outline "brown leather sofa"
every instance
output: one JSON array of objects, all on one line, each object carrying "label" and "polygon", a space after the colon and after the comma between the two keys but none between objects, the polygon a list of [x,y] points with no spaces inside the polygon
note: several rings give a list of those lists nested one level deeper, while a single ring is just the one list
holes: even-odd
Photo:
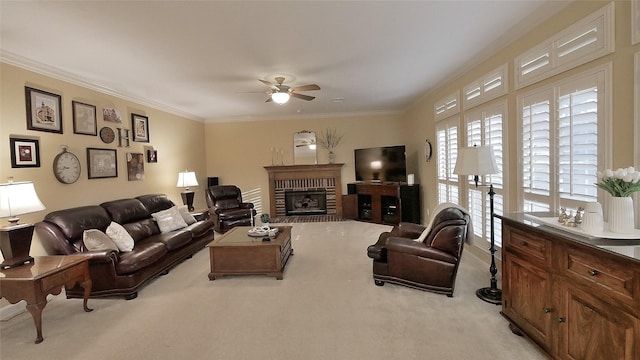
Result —
[{"label": "brown leather sofa", "polygon": [[[89,269],[92,282],[91,297],[122,296],[129,300],[137,297],[138,290],[146,283],[158,276],[166,274],[171,268],[200,250],[214,238],[213,222],[209,220],[198,221],[184,228],[162,233],[151,215],[159,211],[168,209],[176,205],[163,194],[151,194],[134,198],[111,201],[100,205],[84,206],[51,212],[45,216],[44,220],[36,224],[36,232],[44,248],[49,255],[85,255],[89,260]],[[105,231],[112,221],[121,224],[135,241],[132,252],[122,252],[111,250],[100,250],[88,251],[83,241],[83,230],[94,229]],[[83,298],[83,288],[76,286],[66,291],[67,298]]]},{"label": "brown leather sofa", "polygon": [[421,225],[409,223],[401,223],[397,225],[389,232],[385,232],[380,235],[376,244],[369,246],[367,252],[369,257],[373,259],[373,277],[376,285],[381,286],[388,282],[428,291],[439,293],[452,297],[458,268],[464,244],[473,234],[470,217],[468,213],[456,207],[447,207],[434,216],[430,230],[423,241],[416,241],[427,227]]},{"label": "brown leather sofa", "polygon": [[231,185],[210,186],[205,191],[206,201],[209,208],[209,214],[215,225],[215,230],[220,233],[224,233],[236,226],[251,226],[254,222],[253,218],[256,214],[253,203],[243,203],[241,191],[237,186]]}]

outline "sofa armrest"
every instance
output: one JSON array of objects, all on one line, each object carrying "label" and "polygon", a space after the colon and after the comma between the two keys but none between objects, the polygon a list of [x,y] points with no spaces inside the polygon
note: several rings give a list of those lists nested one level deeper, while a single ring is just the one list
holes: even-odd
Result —
[{"label": "sofa armrest", "polygon": [[395,252],[413,256],[441,261],[449,263],[454,263],[457,261],[455,257],[443,251],[427,246],[423,243],[417,242],[410,239],[397,237],[389,237],[387,240],[387,246],[386,246],[388,253]]},{"label": "sofa armrest", "polygon": [[113,250],[97,250],[93,251],[89,251],[80,253],[78,254],[84,256],[89,260],[90,263],[104,263],[114,261],[118,259],[118,253]]}]

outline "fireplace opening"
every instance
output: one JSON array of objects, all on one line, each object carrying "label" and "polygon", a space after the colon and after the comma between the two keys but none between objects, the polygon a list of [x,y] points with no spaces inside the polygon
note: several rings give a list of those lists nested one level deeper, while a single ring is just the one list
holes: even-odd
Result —
[{"label": "fireplace opening", "polygon": [[287,216],[294,215],[308,215],[327,214],[327,198],[325,189],[310,189],[306,190],[285,190],[285,208]]}]

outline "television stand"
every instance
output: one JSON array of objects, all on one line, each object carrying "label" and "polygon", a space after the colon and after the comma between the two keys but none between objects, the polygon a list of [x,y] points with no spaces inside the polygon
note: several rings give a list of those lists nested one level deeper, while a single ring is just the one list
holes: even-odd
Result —
[{"label": "television stand", "polygon": [[344,195],[348,198],[353,197],[352,201],[343,201],[343,205],[348,206],[355,206],[355,209],[345,209],[347,213],[355,215],[355,220],[384,224],[394,225],[403,222],[421,223],[420,210],[420,197],[418,184],[410,185],[393,182],[360,182],[353,184],[349,184],[351,189],[355,188],[355,194]]}]

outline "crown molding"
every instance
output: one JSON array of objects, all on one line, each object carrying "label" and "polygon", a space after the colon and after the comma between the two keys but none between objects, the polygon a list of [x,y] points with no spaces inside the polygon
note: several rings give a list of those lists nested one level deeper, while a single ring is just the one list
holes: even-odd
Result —
[{"label": "crown molding", "polygon": [[115,90],[108,87],[93,83],[89,81],[85,78],[77,75],[21,56],[4,50],[0,50],[0,61],[26,70],[79,86],[107,95],[115,97],[159,110],[179,116],[195,121],[204,122],[205,119],[195,115],[153,100],[136,96],[131,94]]}]

